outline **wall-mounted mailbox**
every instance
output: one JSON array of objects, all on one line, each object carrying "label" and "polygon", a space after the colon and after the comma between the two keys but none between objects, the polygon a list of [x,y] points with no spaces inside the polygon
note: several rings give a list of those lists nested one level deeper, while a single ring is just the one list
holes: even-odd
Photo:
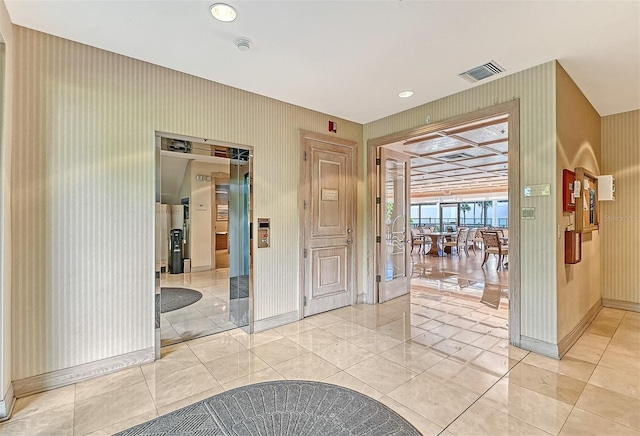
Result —
[{"label": "wall-mounted mailbox", "polygon": [[599,190],[598,193],[598,201],[615,201],[615,178],[611,175],[602,175],[597,177]]},{"label": "wall-mounted mailbox", "polygon": [[270,219],[266,218],[258,218],[258,248],[268,248],[270,245]]},{"label": "wall-mounted mailbox", "polygon": [[575,264],[581,262],[581,238],[582,234],[580,232],[573,230],[565,231],[565,264]]}]

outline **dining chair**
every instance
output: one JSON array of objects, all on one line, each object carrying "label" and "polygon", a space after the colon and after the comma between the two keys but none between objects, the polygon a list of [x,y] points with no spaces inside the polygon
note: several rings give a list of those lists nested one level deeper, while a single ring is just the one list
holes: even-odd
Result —
[{"label": "dining chair", "polygon": [[476,255],[475,248],[475,240],[477,232],[477,229],[473,228],[470,228],[467,235],[466,242],[464,246],[464,249],[467,255],[468,258],[469,256],[469,249],[470,247],[473,251],[474,253],[474,257]]},{"label": "dining chair", "polygon": [[482,236],[483,232],[487,230],[485,227],[478,227],[480,228],[476,228],[476,231],[475,236],[473,241],[475,246],[476,244],[480,249],[484,249],[484,244]]},{"label": "dining chair", "polygon": [[458,230],[457,226],[453,224],[451,225],[445,225],[445,231],[448,232],[457,232]]},{"label": "dining chair", "polygon": [[[458,229],[457,235],[455,240],[446,241],[443,243],[443,247],[451,247],[452,249],[454,246],[459,257],[460,254],[461,249],[466,252],[465,247],[467,240],[467,236],[470,228],[462,227]],[[467,255],[468,257],[468,252]]]},{"label": "dining chair", "polygon": [[418,246],[418,253],[420,253],[424,245],[425,240],[423,235],[417,229],[411,228],[411,253],[413,253],[414,246]]},{"label": "dining chair", "polygon": [[420,231],[423,236],[423,252],[425,253],[429,251],[431,249],[432,241],[431,237],[426,236],[428,235],[433,232],[434,232],[434,227],[430,226],[424,226],[419,228]]},{"label": "dining chair", "polygon": [[498,256],[497,269],[499,269],[504,259],[508,254],[508,246],[503,245],[500,243],[500,239],[499,235],[497,231],[484,231],[483,234],[483,240],[485,248],[484,251],[484,257],[483,261],[482,266],[484,266],[490,254],[494,254]]}]

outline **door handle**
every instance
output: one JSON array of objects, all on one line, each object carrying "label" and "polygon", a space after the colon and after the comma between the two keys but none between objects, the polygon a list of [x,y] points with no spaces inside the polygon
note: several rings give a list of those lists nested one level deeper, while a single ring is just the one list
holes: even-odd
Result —
[{"label": "door handle", "polygon": [[351,244],[353,242],[352,238],[348,238],[346,241],[347,244]]}]

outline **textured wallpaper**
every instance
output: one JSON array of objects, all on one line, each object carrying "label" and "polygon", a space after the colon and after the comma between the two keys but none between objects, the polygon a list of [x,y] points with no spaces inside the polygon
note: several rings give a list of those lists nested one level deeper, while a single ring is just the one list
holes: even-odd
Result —
[{"label": "textured wallpaper", "polygon": [[[551,62],[484,84],[476,86],[468,90],[365,125],[363,144],[372,139],[425,125],[426,116],[430,115],[433,123],[518,98],[520,99],[520,187],[536,184],[551,184],[551,192],[555,192],[556,181],[555,164],[555,62]],[[521,221],[521,265],[527,265],[522,268],[521,287],[521,304],[524,309],[521,316],[521,335],[555,344],[557,320],[555,244],[555,197],[521,197],[521,207],[536,207],[536,220]],[[366,218],[361,216],[360,227],[366,227]],[[366,156],[361,155],[360,163],[366,167]]]},{"label": "textured wallpaper", "polygon": [[257,320],[297,310],[299,298],[298,217],[300,150],[299,129],[325,133],[330,119],[338,122],[338,136],[361,142],[362,126],[289,104],[20,27],[15,27],[15,45],[20,54],[16,64],[15,93],[21,97],[14,102],[15,151],[12,161],[14,191],[13,200],[13,250],[14,380],[151,347],[153,343],[155,132],[160,131],[254,147],[254,216],[272,218],[272,246],[267,250],[254,250],[255,316]]},{"label": "textured wallpaper", "polygon": [[601,202],[601,231],[603,266],[603,298],[640,304],[640,268],[638,268],[638,247],[640,247],[640,110],[603,117],[602,122],[602,174],[612,174],[615,178],[616,186],[615,201]]}]

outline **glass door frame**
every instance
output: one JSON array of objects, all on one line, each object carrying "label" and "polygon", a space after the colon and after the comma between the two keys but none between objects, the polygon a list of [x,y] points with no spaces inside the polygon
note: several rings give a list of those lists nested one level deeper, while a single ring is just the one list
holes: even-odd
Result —
[{"label": "glass door frame", "polygon": [[[411,206],[410,201],[410,175],[411,171],[410,156],[400,152],[380,147],[379,192],[380,203],[378,225],[380,240],[378,247],[378,262],[377,273],[378,289],[377,302],[383,302],[409,293],[411,276],[411,254],[409,248],[411,242],[410,219]],[[389,184],[393,193],[393,203],[388,202]],[[389,168],[389,164],[395,162],[394,168]],[[389,276],[389,268],[391,268],[391,276]],[[395,207],[399,204],[403,207]],[[397,174],[392,174],[395,170]]]},{"label": "glass door frame", "polygon": [[[439,231],[444,232],[446,231],[445,226],[443,212],[443,208],[455,208],[456,212],[455,224],[457,228],[459,225],[459,220],[460,216],[459,209],[459,202],[445,202],[439,204]],[[450,222],[445,224],[451,224]]]}]

